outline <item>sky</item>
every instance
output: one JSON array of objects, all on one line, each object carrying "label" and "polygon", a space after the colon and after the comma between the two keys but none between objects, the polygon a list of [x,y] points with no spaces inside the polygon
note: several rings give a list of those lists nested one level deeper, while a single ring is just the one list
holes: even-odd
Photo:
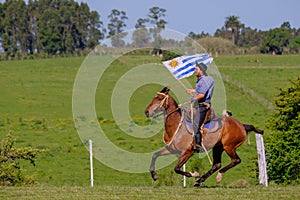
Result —
[{"label": "sky", "polygon": [[222,28],[227,17],[233,15],[238,16],[241,23],[245,24],[246,27],[251,27],[252,29],[267,30],[279,27],[283,22],[290,21],[291,27],[300,28],[300,11],[299,13],[300,4],[300,0],[246,0],[248,1],[240,0],[156,0],[76,0],[79,2],[86,2],[89,6],[91,10],[96,10],[100,15],[100,20],[104,22],[104,27],[107,28],[108,20],[107,16],[110,14],[112,9],[116,9],[121,11],[125,11],[128,18],[125,22],[127,26],[124,31],[133,29],[136,23],[139,18],[146,18],[149,13],[149,9],[155,6],[166,9],[166,15],[164,18],[167,22],[166,28],[177,31],[181,33],[186,34],[193,32],[197,34],[203,31],[212,35],[213,35],[218,28]]},{"label": "sky", "polygon": [[[177,31],[181,33],[186,34],[193,32],[197,34],[203,31],[212,35],[213,35],[218,28],[222,28],[226,19],[225,18],[232,15],[238,16],[241,23],[245,24],[246,27],[251,27],[252,29],[267,30],[279,27],[284,22],[289,21],[292,27],[296,28],[300,28],[300,14],[299,10],[300,6],[300,0],[217,0],[135,0],[74,0],[78,2],[86,2],[89,6],[91,10],[96,10],[100,15],[100,20],[104,22],[104,27],[107,28],[108,20],[107,16],[110,14],[112,9],[115,9],[125,11],[128,18],[125,22],[127,26],[124,31],[133,29],[136,23],[139,18],[146,18],[149,13],[149,9],[155,6],[166,9],[166,15],[164,18],[168,23],[165,28]],[[6,0],[0,0],[2,3]]]}]

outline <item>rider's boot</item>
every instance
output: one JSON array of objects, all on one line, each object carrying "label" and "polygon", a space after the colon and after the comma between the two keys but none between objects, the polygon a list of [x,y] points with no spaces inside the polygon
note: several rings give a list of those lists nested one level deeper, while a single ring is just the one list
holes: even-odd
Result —
[{"label": "rider's boot", "polygon": [[198,153],[200,151],[202,140],[200,131],[199,133],[198,131],[195,135],[194,143],[193,148],[194,146],[194,151]]}]

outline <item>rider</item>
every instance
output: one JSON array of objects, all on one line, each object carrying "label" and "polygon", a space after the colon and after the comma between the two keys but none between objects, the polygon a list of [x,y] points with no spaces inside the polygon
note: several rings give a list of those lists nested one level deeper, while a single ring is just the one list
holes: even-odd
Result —
[{"label": "rider", "polygon": [[[206,115],[211,105],[211,100],[213,95],[214,87],[214,79],[206,74],[207,66],[203,63],[198,64],[196,61],[196,67],[194,72],[197,78],[196,84],[196,88],[194,89],[188,89],[185,91],[189,94],[195,93],[195,96],[194,96],[188,100],[190,104],[194,102],[194,107],[196,110],[195,118],[195,122],[199,122],[198,123],[194,123],[193,127],[195,135],[196,145],[194,145],[194,151],[199,152],[201,145],[202,139],[201,135],[203,122],[204,122]],[[200,131],[201,128],[201,133]]]}]

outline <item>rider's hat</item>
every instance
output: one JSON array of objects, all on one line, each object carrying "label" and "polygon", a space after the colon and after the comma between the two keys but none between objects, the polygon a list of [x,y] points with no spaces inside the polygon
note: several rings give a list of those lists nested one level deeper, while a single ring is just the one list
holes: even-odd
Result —
[{"label": "rider's hat", "polygon": [[207,67],[204,63],[200,62],[202,63],[197,63],[196,61],[196,67],[198,67],[204,74],[205,75],[207,76],[206,70],[207,72]]}]

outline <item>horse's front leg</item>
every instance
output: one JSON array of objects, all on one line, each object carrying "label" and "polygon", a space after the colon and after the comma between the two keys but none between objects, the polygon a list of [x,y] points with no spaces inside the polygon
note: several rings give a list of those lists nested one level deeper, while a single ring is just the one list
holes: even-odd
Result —
[{"label": "horse's front leg", "polygon": [[194,173],[189,172],[185,172],[181,170],[181,168],[189,159],[193,154],[195,152],[190,148],[191,149],[187,149],[184,153],[182,153],[177,164],[174,169],[174,171],[178,174],[180,174],[188,177],[197,176],[199,176],[195,174],[194,176]]},{"label": "horse's front leg", "polygon": [[159,151],[153,154],[152,157],[150,168],[150,170],[149,168],[152,177],[155,182],[158,178],[158,176],[156,172],[155,171],[155,165],[156,159],[160,156],[169,155],[172,153],[166,148],[164,148]]}]

